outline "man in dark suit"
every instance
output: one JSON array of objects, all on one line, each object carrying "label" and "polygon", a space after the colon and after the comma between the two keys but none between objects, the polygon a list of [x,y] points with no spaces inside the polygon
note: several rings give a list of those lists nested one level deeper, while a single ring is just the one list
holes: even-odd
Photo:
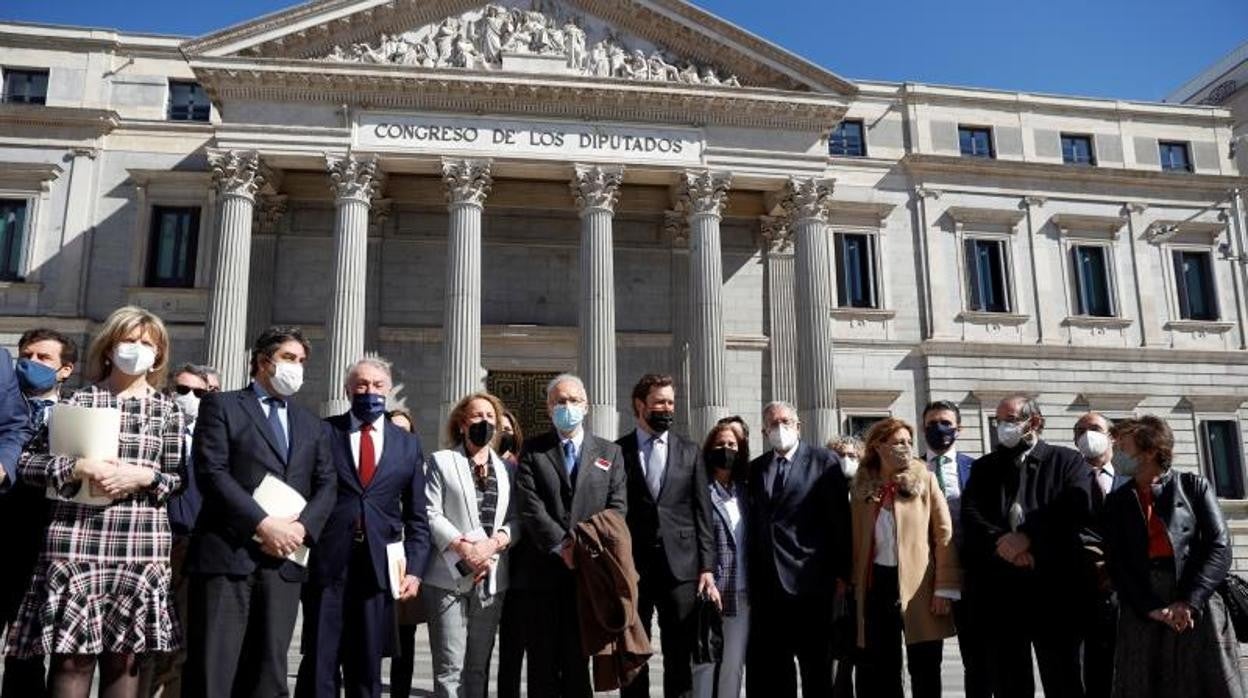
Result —
[{"label": "man in dark suit", "polygon": [[1077,451],[1049,444],[1040,438],[1045,421],[1034,398],[1017,394],[1001,401],[996,410],[998,449],[976,461],[962,502],[964,593],[979,617],[977,624],[990,637],[994,691],[999,698],[1034,695],[1031,652],[1034,647],[1045,695],[1080,698],[1084,695],[1079,658],[1079,612],[1087,608],[1082,541],[1089,532],[1091,474]]},{"label": "man in dark suit", "polygon": [[[309,348],[298,328],[274,327],[262,332],[251,352],[252,384],[242,390],[207,394],[201,402],[192,452],[203,503],[188,553],[187,570],[191,578],[188,659],[183,682],[184,694],[205,698],[287,696],[287,656],[298,610],[301,584],[307,579],[307,569],[287,558],[317,541],[335,503],[337,480],[328,433],[317,415],[289,400],[301,386]],[[269,516],[251,495],[266,477],[275,478],[305,498],[306,505],[297,517]]]},{"label": "man in dark suit", "polygon": [[[689,696],[692,691],[692,661],[696,638],[695,600],[700,593],[719,603],[714,581],[715,547],[707,473],[697,444],[670,431],[675,415],[674,381],[670,375],[645,374],[636,385],[631,396],[638,427],[618,440],[627,474],[628,510],[627,522],[632,540],[633,561],[640,577],[638,612],[645,631],[650,637],[652,618],[657,610],[663,645],[663,696]],[[650,696],[648,667],[643,667],[637,677],[621,691],[626,698]]]},{"label": "man in dark suit", "polygon": [[578,377],[565,373],[553,379],[547,387],[547,408],[556,429],[528,441],[517,472],[516,493],[523,533],[511,559],[511,591],[520,590],[522,621],[528,632],[528,695],[555,698],[587,698],[592,695],[587,657],[582,650],[573,567],[571,530],[575,525],[608,508],[627,516],[626,472],[619,446],[585,432],[582,425],[588,405],[584,384]]},{"label": "man in dark suit", "polygon": [[[955,548],[962,546],[962,529],[960,517],[961,501],[969,480],[974,457],[959,450],[956,443],[962,430],[960,408],[949,399],[930,402],[925,408],[923,415],[924,438],[927,448],[925,459],[929,470],[936,475],[938,484],[947,501],[953,526]],[[964,671],[965,689],[968,698],[991,698],[992,690],[987,644],[988,638],[972,622],[978,617],[969,608],[967,599],[953,601],[953,611],[958,632],[957,638]]]},{"label": "man in dark suit", "polygon": [[1107,418],[1096,412],[1087,412],[1076,423],[1074,429],[1076,447],[1088,468],[1092,471],[1091,499],[1094,537],[1086,542],[1088,599],[1092,606],[1083,614],[1082,645],[1083,677],[1087,698],[1108,698],[1112,690],[1113,662],[1118,620],[1118,599],[1110,586],[1106,563],[1104,538],[1100,523],[1104,502],[1111,492],[1132,482],[1129,476],[1116,473],[1112,462],[1114,455],[1113,442],[1109,432],[1112,425]]},{"label": "man in dark suit", "polygon": [[[325,425],[332,442],[338,481],[336,504],[310,557],[310,580],[303,593],[302,653],[296,695],[300,698],[336,698],[343,687],[348,698],[381,698],[381,662],[394,632],[394,606],[392,590],[405,600],[415,597],[430,554],[430,534],[425,504],[424,459],[419,438],[390,423],[385,416],[386,398],[393,387],[390,365],[380,358],[363,358],[348,370],[345,387],[352,400],[350,412],[328,418]],[[387,559],[387,545],[402,541],[407,565],[398,589],[393,589]]]},{"label": "man in dark suit", "polygon": [[[28,587],[44,543],[49,508],[44,489],[17,481],[7,481],[13,484],[0,501],[0,530],[5,531],[4,565],[0,575],[0,600],[3,624],[11,623],[15,618],[22,599]],[[64,382],[70,377],[77,361],[77,346],[70,338],[55,330],[40,328],[26,331],[18,341],[18,359],[15,370],[17,383],[28,407],[32,437],[24,445],[23,453],[46,453],[48,446],[47,418],[53,405],[60,401]],[[44,695],[46,670],[42,657],[27,658],[7,657],[5,661],[2,695],[6,698],[19,698]]]},{"label": "man in dark suit", "polygon": [[845,594],[851,567],[851,524],[848,488],[838,457],[829,450],[800,441],[800,423],[795,408],[786,402],[773,402],[763,410],[763,430],[771,449],[750,463],[746,535],[751,623],[747,653],[747,693],[752,696],[796,697],[797,684],[793,669],[794,657],[799,662],[803,696],[826,696],[831,694],[832,660],[832,618],[835,595]]}]

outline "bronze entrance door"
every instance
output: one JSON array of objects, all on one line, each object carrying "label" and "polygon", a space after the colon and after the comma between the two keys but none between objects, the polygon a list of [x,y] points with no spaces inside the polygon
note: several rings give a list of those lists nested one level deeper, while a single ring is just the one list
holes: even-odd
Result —
[{"label": "bronze entrance door", "polygon": [[548,431],[551,426],[545,403],[546,397],[545,393],[548,382],[559,374],[555,372],[498,371],[489,371],[486,380],[486,389],[501,400],[505,408],[515,414],[526,438]]}]

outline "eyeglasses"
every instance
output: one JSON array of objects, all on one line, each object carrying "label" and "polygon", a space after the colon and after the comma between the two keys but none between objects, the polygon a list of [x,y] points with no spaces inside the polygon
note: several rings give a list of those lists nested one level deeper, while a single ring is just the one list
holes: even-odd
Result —
[{"label": "eyeglasses", "polygon": [[177,394],[181,395],[185,395],[192,392],[197,398],[202,398],[210,392],[214,392],[209,388],[194,388],[184,385],[176,385],[174,389]]}]

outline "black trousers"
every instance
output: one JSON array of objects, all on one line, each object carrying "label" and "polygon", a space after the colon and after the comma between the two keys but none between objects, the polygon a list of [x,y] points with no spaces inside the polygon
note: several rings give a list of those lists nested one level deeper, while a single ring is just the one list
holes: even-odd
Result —
[{"label": "black trousers", "polygon": [[[638,613],[648,638],[652,636],[652,622],[656,611],[662,640],[663,672],[663,697],[689,697],[692,693],[692,669],[693,645],[696,635],[696,621],[695,614],[697,581],[680,581],[673,576],[662,548],[656,547],[650,551],[640,576],[638,604]],[[631,683],[621,690],[621,698],[644,698],[650,695],[649,666],[645,665]]]},{"label": "black trousers", "polygon": [[497,680],[497,694],[499,698],[520,698],[520,690],[523,662],[526,651],[526,631],[520,611],[524,607],[527,590],[514,588],[509,590],[500,617]]},{"label": "black trousers", "polygon": [[292,638],[299,605],[301,584],[283,579],[277,569],[262,568],[247,576],[219,575],[193,575],[191,579],[190,620],[187,649],[188,659],[184,673],[183,694],[188,698],[272,698],[288,696],[287,679],[287,655]]},{"label": "black trousers", "polygon": [[[15,619],[22,600],[28,588],[43,546],[48,516],[48,504],[43,490],[19,483],[0,501],[0,530],[7,532],[2,554],[4,563],[0,570],[0,620],[4,626],[11,624]],[[4,657],[3,687],[0,694],[4,698],[26,698],[45,695],[47,672],[44,657],[22,658]]]},{"label": "black trousers", "polygon": [[794,659],[798,661],[803,696],[827,696],[831,694],[833,673],[831,583],[827,595],[796,596],[785,592],[772,572],[769,579],[751,579],[751,614],[747,655],[746,692],[752,698],[795,698],[797,694],[797,677],[794,673]]},{"label": "black trousers", "polygon": [[994,594],[985,600],[982,629],[987,644],[996,698],[1033,698],[1035,691],[1032,667],[1033,648],[1045,695],[1066,698],[1081,698],[1085,695],[1081,671],[1079,622],[1072,620],[1070,611],[1057,607],[1058,600],[1067,608],[1083,609],[1079,594],[1062,589],[1043,589],[1032,578],[1023,583],[1004,583],[996,588]]},{"label": "black trousers", "polygon": [[1082,667],[1086,698],[1108,698],[1111,694],[1119,609],[1115,594],[1100,594],[1094,599],[1087,616],[1087,621],[1082,638]]},{"label": "black trousers", "polygon": [[[874,698],[903,698],[902,675],[902,649],[904,624],[899,597],[897,568],[874,565],[870,589],[865,592],[863,621],[865,645],[861,660],[857,668],[859,696]],[[941,679],[940,670],[943,647],[943,640],[905,644],[913,698],[939,698],[941,694]]]},{"label": "black trousers", "polygon": [[977,613],[972,606],[971,595],[967,594],[965,599],[953,602],[953,614],[958,633],[957,637],[964,673],[964,689],[967,698],[992,698],[992,675],[989,654],[990,650],[985,643],[985,634],[980,626],[984,623],[983,614]]},{"label": "black trousers", "polygon": [[[547,698],[590,698],[592,694],[588,659],[582,647],[577,605],[577,590],[570,581],[556,590],[528,590],[522,594],[516,610],[525,633],[525,643],[528,653],[528,696]],[[513,592],[509,590],[506,604],[514,603]]]}]

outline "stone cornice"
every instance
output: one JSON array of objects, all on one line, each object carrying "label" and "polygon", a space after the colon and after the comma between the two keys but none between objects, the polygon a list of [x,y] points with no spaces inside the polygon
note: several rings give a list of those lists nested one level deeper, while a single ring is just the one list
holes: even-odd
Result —
[{"label": "stone cornice", "polygon": [[14,126],[59,127],[82,128],[86,137],[96,137],[110,133],[120,124],[120,118],[114,110],[89,109],[8,103],[0,103],[0,127]]},{"label": "stone cornice", "polygon": [[316,63],[297,60],[216,58],[192,61],[192,68],[215,102],[246,100],[314,102],[357,105],[372,109],[426,109],[467,113],[480,112],[559,117],[703,125],[713,124],[819,132],[829,130],[844,114],[848,102],[839,96],[755,88],[657,83],[586,77],[543,77],[496,72],[480,73],[454,69],[414,68],[406,66]]},{"label": "stone cornice", "polygon": [[63,171],[60,165],[50,163],[7,163],[0,170],[0,189],[16,189],[33,191],[37,190],[46,192],[52,183]]},{"label": "stone cornice", "polygon": [[1233,176],[1166,172],[1150,170],[1088,167],[1073,167],[1066,165],[912,153],[899,160],[902,167],[911,174],[921,176],[960,175],[982,176],[997,181],[1016,179],[1040,180],[1079,186],[1094,184],[1134,185],[1172,191],[1179,190],[1216,193],[1219,199],[1230,189],[1247,185],[1245,178]]},{"label": "stone cornice", "polygon": [[1104,360],[1131,363],[1145,362],[1173,364],[1183,364],[1248,365],[1248,351],[1177,349],[1153,347],[1108,347],[1061,345],[1017,344],[929,340],[919,345],[918,350],[923,356],[938,356],[968,358],[982,363],[983,359],[1002,358],[1032,361],[1043,359],[1074,360]]}]

